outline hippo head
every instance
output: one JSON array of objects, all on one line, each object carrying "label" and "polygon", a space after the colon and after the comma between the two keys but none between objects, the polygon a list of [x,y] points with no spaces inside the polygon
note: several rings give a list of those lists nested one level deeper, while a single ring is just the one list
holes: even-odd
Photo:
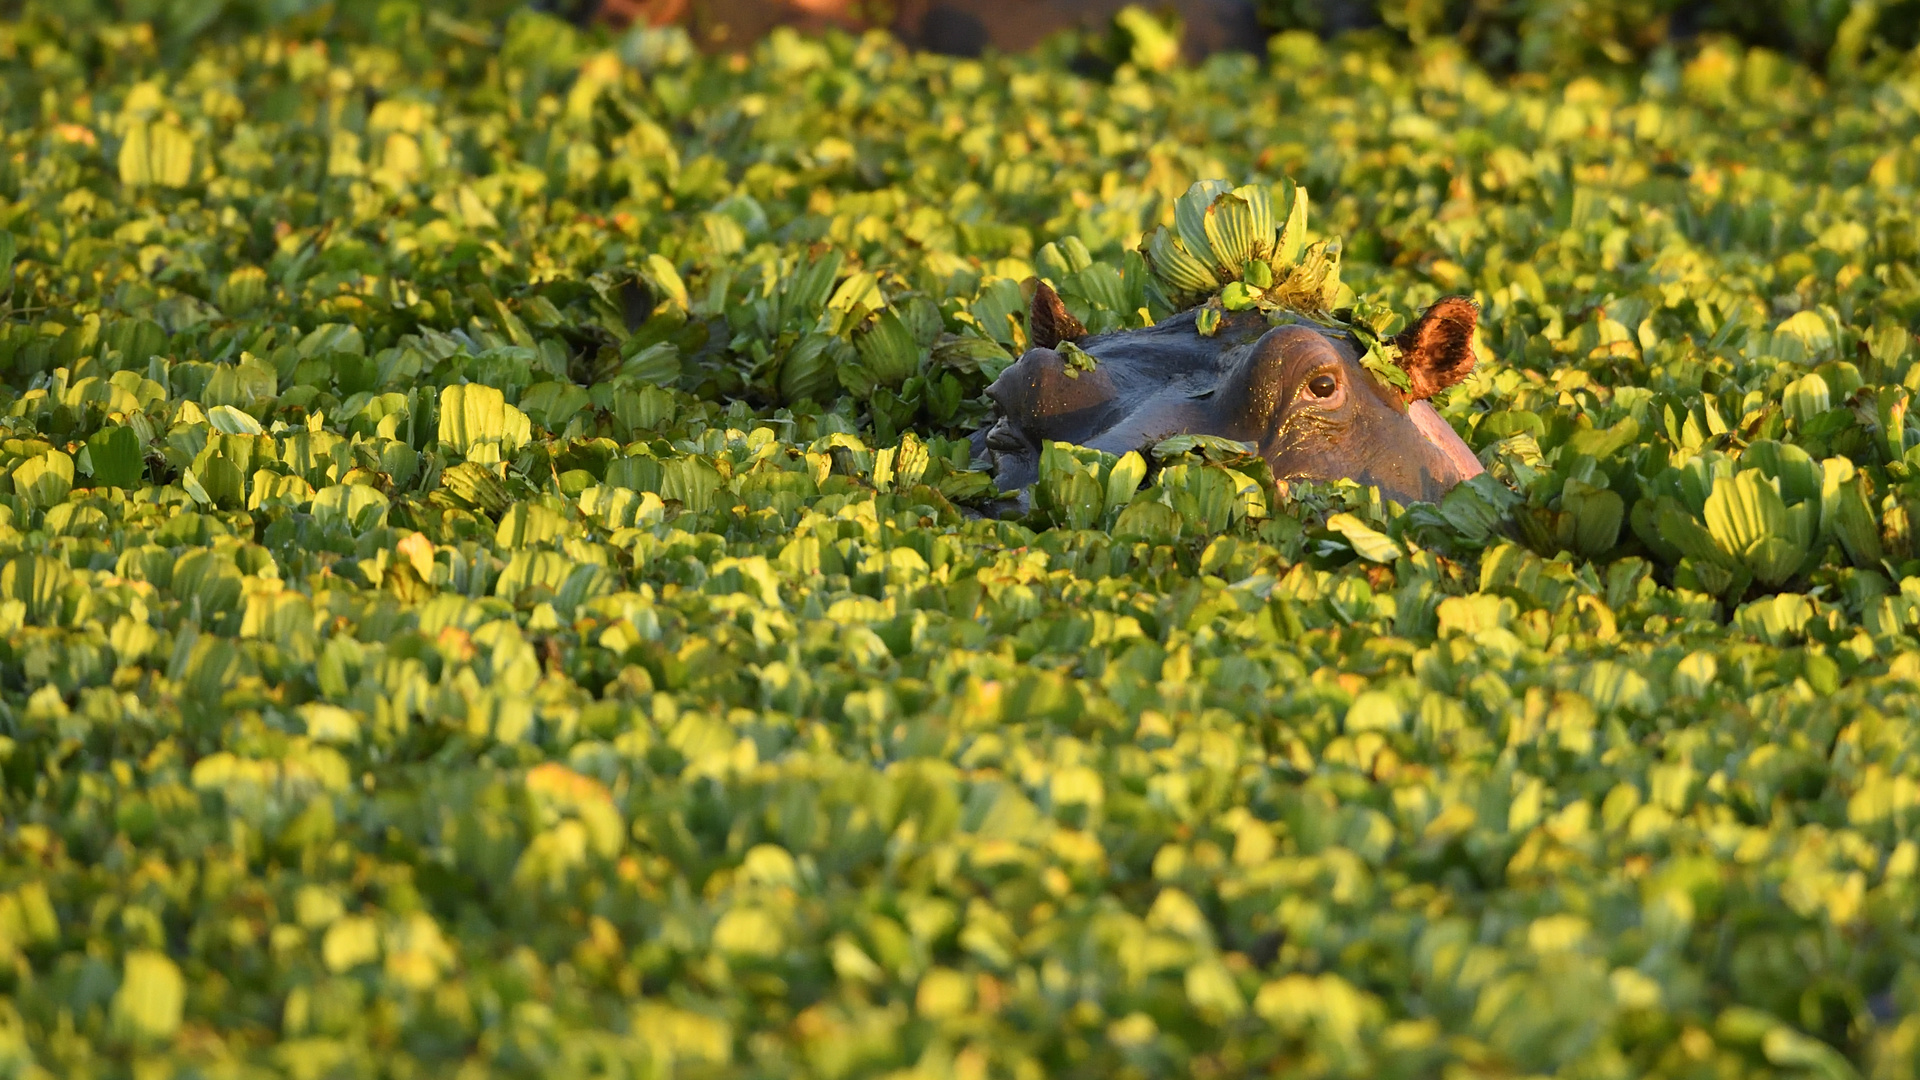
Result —
[{"label": "hippo head", "polygon": [[1460,381],[1473,369],[1471,339],[1478,311],[1472,299],[1448,298],[1436,303],[1394,341],[1405,388],[1374,375],[1361,360],[1364,346],[1352,332],[1314,319],[1256,311],[1226,313],[1212,335],[1200,334],[1197,310],[1184,312],[1149,328],[1087,336],[1052,289],[1042,282],[1035,293],[1029,326],[1033,346],[986,390],[998,416],[976,436],[978,447],[990,454],[1002,490],[1024,487],[1037,479],[1040,447],[1058,440],[1121,454],[1178,434],[1209,434],[1253,443],[1279,479],[1327,481],[1350,478],[1398,502],[1436,501],[1456,484],[1483,471],[1472,453],[1426,399]]}]

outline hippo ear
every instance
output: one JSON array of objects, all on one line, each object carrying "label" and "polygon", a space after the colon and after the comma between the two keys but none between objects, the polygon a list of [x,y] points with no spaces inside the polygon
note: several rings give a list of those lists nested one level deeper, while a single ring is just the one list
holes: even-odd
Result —
[{"label": "hippo ear", "polygon": [[1076,342],[1087,335],[1085,327],[1070,314],[1059,295],[1045,281],[1037,283],[1030,309],[1029,336],[1031,345],[1036,348],[1053,348],[1063,341]]},{"label": "hippo ear", "polygon": [[1431,305],[1414,324],[1393,339],[1401,352],[1399,362],[1410,378],[1409,401],[1424,400],[1460,382],[1471,372],[1474,365],[1472,338],[1478,315],[1478,303],[1470,297],[1446,297]]}]

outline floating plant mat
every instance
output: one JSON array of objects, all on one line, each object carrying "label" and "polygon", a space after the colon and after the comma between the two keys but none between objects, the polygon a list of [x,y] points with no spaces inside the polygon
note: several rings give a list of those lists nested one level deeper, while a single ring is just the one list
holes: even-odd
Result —
[{"label": "floating plant mat", "polygon": [[[1501,82],[1441,45],[1402,54],[1283,36],[1271,55],[1090,80],[1045,57],[972,62],[913,57],[882,39],[772,37],[738,63],[658,33],[601,41],[529,15],[492,27],[388,3],[367,40],[319,39],[321,20],[174,53],[139,27],[55,28],[41,7],[0,26],[0,297],[0,1060],[17,1076],[1121,1076],[1125,1075],[1910,1077],[1916,1072],[1915,733],[1920,656],[1913,436],[1918,71],[1898,59],[1861,84],[1708,41],[1643,72]],[[1242,442],[1188,435],[1118,456],[1049,444],[1024,518],[970,517],[996,496],[963,439],[989,412],[982,390],[1031,343],[1029,278],[1048,283],[1077,320],[1162,320],[1138,253],[1195,180],[1228,176],[1286,206],[1283,176],[1304,183],[1353,293],[1410,316],[1449,294],[1480,303],[1475,373],[1434,402],[1489,470],[1438,501],[1391,509],[1354,486],[1277,486]]]}]

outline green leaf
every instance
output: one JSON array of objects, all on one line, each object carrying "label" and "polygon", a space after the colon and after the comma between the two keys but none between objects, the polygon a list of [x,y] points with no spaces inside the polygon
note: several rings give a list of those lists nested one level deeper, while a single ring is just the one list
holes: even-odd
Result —
[{"label": "green leaf", "polygon": [[1482,473],[1464,483],[1457,485],[1442,498],[1438,508],[1443,519],[1469,541],[1484,544],[1498,534],[1507,511],[1518,501],[1517,497],[1490,474]]},{"label": "green leaf", "polygon": [[331,485],[316,492],[311,505],[314,518],[323,523],[339,524],[355,534],[364,533],[378,526],[385,517],[390,505],[389,499],[375,488],[360,484]]},{"label": "green leaf", "polygon": [[1034,506],[1057,526],[1070,529],[1086,529],[1094,527],[1103,517],[1106,506],[1100,456],[1089,462],[1081,457],[1085,453],[1066,443],[1050,442],[1042,449],[1039,466],[1039,479],[1034,490]]},{"label": "green leaf", "polygon": [[1140,70],[1162,72],[1170,70],[1179,63],[1181,52],[1180,27],[1177,20],[1171,25],[1147,9],[1137,5],[1127,5],[1112,16],[1113,24],[1126,44],[1126,60]]},{"label": "green leaf", "polygon": [[1783,358],[1791,362],[1814,363],[1827,359],[1836,346],[1832,328],[1820,312],[1812,310],[1802,310],[1788,317],[1776,329],[1773,336],[1777,347],[1791,345],[1780,349]]},{"label": "green leaf", "polygon": [[1247,186],[1219,196],[1208,206],[1203,219],[1203,228],[1213,255],[1216,271],[1224,269],[1236,275],[1248,261],[1262,258],[1271,252],[1274,241],[1273,217],[1266,189],[1258,186]]},{"label": "green leaf", "polygon": [[189,605],[189,614],[204,620],[233,610],[239,606],[243,590],[242,576],[231,557],[208,549],[190,550],[179,557],[172,570],[171,587],[174,593]]},{"label": "green leaf", "polygon": [[1174,232],[1186,252],[1202,266],[1210,270],[1228,264],[1212,248],[1206,225],[1207,212],[1217,198],[1230,192],[1233,186],[1224,180],[1201,180],[1191,185],[1186,193],[1176,199]]},{"label": "green leaf", "polygon": [[1768,1030],[1761,1043],[1763,1053],[1769,1063],[1784,1068],[1805,1070],[1807,1074],[1826,1080],[1858,1080],[1859,1074],[1841,1053],[1820,1040],[1781,1024]]},{"label": "green leaf", "polygon": [[201,506],[205,507],[213,505],[213,499],[204,486],[193,468],[189,467],[182,471],[180,481],[182,488],[193,501]]},{"label": "green leaf", "polygon": [[495,534],[494,543],[497,548],[510,551],[546,543],[564,535],[570,527],[566,518],[544,506],[527,503],[515,503],[502,517]]},{"label": "green leaf", "polygon": [[848,312],[862,310],[875,311],[885,307],[885,299],[880,289],[877,275],[871,272],[863,271],[851,275],[840,284],[827,301],[828,310]]},{"label": "green leaf", "polygon": [[349,915],[334,920],[321,939],[320,955],[328,970],[338,974],[379,959],[378,925],[369,917]]},{"label": "green leaf", "polygon": [[193,137],[172,122],[149,122],[137,122],[130,126],[122,142],[117,161],[121,182],[130,187],[155,186],[166,188],[182,188],[191,181],[195,154]]},{"label": "green leaf", "polygon": [[1171,505],[1184,523],[1183,534],[1204,536],[1223,532],[1233,523],[1242,507],[1239,486],[1226,469],[1182,463],[1163,470],[1159,478],[1164,500]]},{"label": "green leaf", "polygon": [[649,254],[644,262],[644,277],[660,300],[673,305],[682,311],[690,310],[690,298],[686,287],[673,263],[658,254]]},{"label": "green leaf", "polygon": [[1378,563],[1390,563],[1404,556],[1404,551],[1393,540],[1349,513],[1337,513],[1327,519],[1327,528],[1340,534],[1361,558]]},{"label": "green leaf", "polygon": [[140,438],[130,427],[116,425],[102,428],[88,439],[87,445],[94,481],[102,486],[132,489],[144,475],[145,465]]},{"label": "green leaf", "polygon": [[1823,479],[1820,501],[1821,535],[1840,543],[1854,565],[1861,567],[1877,566],[1885,554],[1879,528],[1866,492],[1866,476],[1858,475],[1851,462],[1841,458],[1829,458],[1822,463]]},{"label": "green leaf", "polygon": [[1309,198],[1306,189],[1288,181],[1285,185],[1289,194],[1286,218],[1276,241],[1271,261],[1279,268],[1291,268],[1298,262],[1306,241]]},{"label": "green leaf", "polygon": [[244,266],[236,268],[228,274],[215,295],[215,303],[226,314],[237,316],[246,314],[263,304],[269,295],[269,280],[265,270],[255,266]]},{"label": "green leaf", "polygon": [[790,404],[805,400],[822,401],[828,399],[838,384],[834,363],[834,344],[845,344],[824,334],[808,334],[801,337],[780,363],[778,381],[781,400]]},{"label": "green leaf", "polygon": [[1104,499],[1108,508],[1125,507],[1130,503],[1146,477],[1147,469],[1145,459],[1136,451],[1129,451],[1117,459],[1108,472]]},{"label": "green leaf", "polygon": [[62,451],[51,450],[41,455],[27,460],[14,469],[12,476],[14,491],[21,496],[29,507],[47,509],[64,501],[72,490],[74,475],[74,460]]},{"label": "green leaf", "polygon": [[1359,357],[1366,370],[1385,386],[1403,393],[1410,393],[1412,388],[1410,375],[1398,361],[1398,349],[1390,343],[1375,339],[1366,341],[1367,347]]},{"label": "green leaf", "polygon": [[1169,462],[1188,454],[1196,454],[1203,460],[1221,463],[1239,462],[1258,453],[1257,447],[1252,443],[1206,434],[1191,433],[1166,437],[1149,449],[1155,461]]},{"label": "green leaf", "polygon": [[1813,609],[1806,597],[1798,594],[1783,593],[1761,599],[1745,605],[1736,610],[1733,621],[1739,629],[1773,644],[1784,644],[1799,638],[1805,627],[1813,617]]},{"label": "green leaf", "polygon": [[[1131,10],[1088,75],[1074,46],[926,58],[880,35],[715,34],[720,4],[683,4],[687,26],[584,31],[517,3],[148,0],[26,7],[0,29],[7,120],[0,244],[0,840],[0,1075],[437,1074],[447,1060],[512,1075],[1135,1076],[1261,1071],[1332,1077],[1691,1075],[1835,1080],[1913,1075],[1913,954],[1915,687],[1920,686],[1920,374],[1914,4],[1747,0],[1365,0],[1373,33],[1321,38],[1319,0],[1257,0],[1272,48],[1179,71],[1172,20]],[[1381,391],[1405,385],[1392,338],[1448,293],[1478,297],[1487,362],[1440,403],[1489,471],[1404,511],[1353,482],[1287,484],[1228,426],[1167,442],[1230,327],[1295,323],[1353,337]],[[1094,337],[1152,326],[1167,363],[1136,370],[1114,338],[1062,349],[1077,395],[1122,400],[1049,418],[1030,460],[985,444],[1039,276]],[[1128,417],[1150,435],[1119,459],[1044,438],[1097,440]],[[1679,5],[1719,34],[1666,44],[1641,30]],[[996,498],[990,459],[1028,498]],[[1329,199],[1317,220],[1289,169]]]},{"label": "green leaf", "polygon": [[236,435],[264,435],[264,428],[251,416],[230,405],[216,405],[207,410],[208,421],[213,430],[221,434]]},{"label": "green leaf", "polygon": [[60,591],[71,579],[71,573],[65,565],[44,555],[22,555],[9,560],[0,571],[0,597],[23,604],[25,619],[32,623],[44,625],[53,621],[60,613]]},{"label": "green leaf", "polygon": [[1739,554],[1722,547],[1711,532],[1686,512],[1684,508],[1670,500],[1657,508],[1654,525],[1657,537],[1662,542],[1669,544],[1683,556],[1698,562],[1717,564],[1730,569],[1741,566]]},{"label": "green leaf", "polygon": [[665,500],[678,500],[689,512],[703,512],[713,507],[722,485],[719,473],[708,463],[698,458],[685,457],[663,462],[660,494]]},{"label": "green leaf", "polygon": [[1576,479],[1569,479],[1562,490],[1562,508],[1572,516],[1574,524],[1574,550],[1589,558],[1596,558],[1609,551],[1617,544],[1626,513],[1624,500],[1616,493]]},{"label": "green leaf", "polygon": [[241,509],[246,505],[245,477],[234,463],[221,455],[211,454],[201,457],[201,467],[197,472],[198,479],[207,500],[220,509]]},{"label": "green leaf", "polygon": [[1586,455],[1598,461],[1607,459],[1622,449],[1634,443],[1640,435],[1640,424],[1630,415],[1608,428],[1580,428],[1569,436],[1565,445],[1575,453]]},{"label": "green leaf", "polygon": [[920,368],[923,351],[899,316],[890,308],[883,311],[871,325],[855,336],[854,343],[867,372],[878,385],[896,389]]},{"label": "green leaf", "polygon": [[1061,341],[1056,347],[1063,360],[1063,373],[1070,379],[1078,378],[1081,373],[1095,370],[1099,364],[1097,358],[1081,349],[1071,341]]},{"label": "green leaf", "polygon": [[1015,360],[997,341],[969,335],[950,335],[937,340],[930,351],[932,367],[949,369],[958,372],[983,375],[990,380],[996,377]]},{"label": "green leaf", "polygon": [[1160,501],[1145,500],[1133,502],[1121,511],[1112,528],[1113,536],[1119,540],[1145,542],[1151,544],[1169,544],[1179,539],[1183,532],[1182,517],[1172,507]]},{"label": "green leaf", "polygon": [[[568,421],[592,404],[592,398],[586,390],[570,383],[550,381],[536,384],[522,394],[518,406],[534,422],[551,432],[560,433],[566,426]],[[675,356],[675,367],[677,372],[679,358]]]},{"label": "green leaf", "polygon": [[1878,423],[1882,451],[1890,461],[1902,458],[1906,452],[1906,423],[1910,405],[1910,395],[1905,387],[1882,387],[1874,393],[1875,417]]},{"label": "green leaf", "polygon": [[1389,695],[1375,690],[1358,694],[1344,716],[1344,729],[1351,734],[1369,731],[1383,731],[1394,732],[1402,729],[1405,722],[1404,712],[1399,703]]},{"label": "green leaf", "polygon": [[896,490],[910,489],[921,482],[933,461],[926,443],[909,431],[903,437],[896,450],[893,467]]},{"label": "green leaf", "polygon": [[1721,550],[1735,557],[1763,584],[1777,586],[1793,575],[1807,555],[1808,529],[1799,516],[1790,514],[1774,483],[1756,469],[1718,480],[1706,501],[1705,516],[1708,530]]},{"label": "green leaf", "polygon": [[1258,301],[1242,281],[1233,281],[1226,284],[1220,294],[1221,306],[1228,311],[1243,311],[1255,307]]},{"label": "green leaf", "polygon": [[120,986],[113,997],[112,1008],[115,1027],[125,1038],[153,1042],[169,1039],[177,1033],[182,1023],[186,998],[185,980],[177,965],[164,953],[143,949],[129,951],[125,957]]},{"label": "green leaf", "polygon": [[1207,262],[1192,254],[1174,232],[1164,227],[1153,232],[1146,249],[1146,257],[1156,277],[1176,296],[1205,295],[1220,287],[1220,281]]},{"label": "green leaf", "polygon": [[563,587],[575,567],[562,554],[549,550],[518,550],[510,557],[495,584],[494,595],[509,601],[516,601],[526,590],[538,587],[553,593]]},{"label": "green leaf", "polygon": [[1892,323],[1881,323],[1875,325],[1872,331],[1864,337],[1872,356],[1883,365],[1890,369],[1904,358],[1911,345],[1912,335],[1905,327]]},{"label": "green leaf", "polygon": [[472,456],[478,447],[492,447],[497,455],[515,452],[531,438],[531,426],[527,416],[506,402],[503,392],[492,387],[476,384],[456,384],[443,389],[440,394],[438,439],[459,455]]},{"label": "green leaf", "polygon": [[671,384],[682,373],[682,363],[679,348],[671,342],[658,342],[640,349],[625,358],[618,371],[617,378],[624,382],[659,385]]},{"label": "green leaf", "polygon": [[1809,373],[1788,385],[1782,393],[1782,404],[1788,419],[1804,424],[1831,408],[1829,388],[1822,376],[1816,373]]},{"label": "green leaf", "polygon": [[1071,276],[1094,265],[1092,255],[1078,237],[1069,236],[1042,246],[1034,257],[1035,268],[1057,288]]},{"label": "green leaf", "polygon": [[[488,513],[498,513],[507,507],[511,498],[498,478],[483,465],[473,462],[463,462],[446,470],[441,480],[447,492],[468,505]],[[614,482],[613,471],[610,467],[609,482]]]},{"label": "green leaf", "polygon": [[1800,446],[1768,440],[1754,440],[1743,454],[1741,464],[1755,466],[1767,477],[1778,481],[1781,496],[1790,505],[1819,496],[1823,489],[1822,466]]},{"label": "green leaf", "polygon": [[1188,968],[1184,981],[1188,1001],[1203,1015],[1224,1020],[1239,1016],[1246,1011],[1246,1002],[1232,975],[1220,961],[1208,958]]}]

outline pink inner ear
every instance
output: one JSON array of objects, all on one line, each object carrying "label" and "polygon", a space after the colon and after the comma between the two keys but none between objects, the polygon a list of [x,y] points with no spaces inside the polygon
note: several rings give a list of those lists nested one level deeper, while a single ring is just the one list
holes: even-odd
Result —
[{"label": "pink inner ear", "polygon": [[1459,470],[1462,479],[1469,478],[1485,471],[1469,447],[1426,400],[1418,400],[1409,403],[1408,414],[1422,434]]}]

